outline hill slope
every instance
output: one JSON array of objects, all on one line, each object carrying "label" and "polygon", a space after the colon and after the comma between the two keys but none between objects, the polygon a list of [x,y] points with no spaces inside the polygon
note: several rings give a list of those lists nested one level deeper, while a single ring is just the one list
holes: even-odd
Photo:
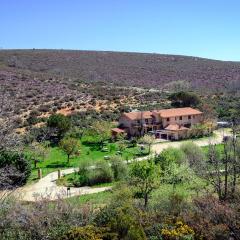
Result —
[{"label": "hill slope", "polygon": [[228,62],[212,60],[194,57],[168,55],[137,53],[87,51],[52,50],[0,50],[0,65],[6,65],[16,69],[26,69],[30,71],[62,76],[87,83],[96,82],[112,83],[118,85],[157,88],[161,88],[166,84],[180,80],[189,82],[194,89],[199,88],[204,89],[219,90],[223,91],[227,89],[233,89],[240,88],[240,62]]}]

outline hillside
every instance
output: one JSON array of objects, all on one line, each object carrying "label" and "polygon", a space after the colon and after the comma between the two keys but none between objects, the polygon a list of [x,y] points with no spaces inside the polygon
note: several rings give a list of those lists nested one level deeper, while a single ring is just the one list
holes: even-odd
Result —
[{"label": "hillside", "polygon": [[228,62],[212,60],[194,57],[168,55],[137,53],[109,52],[92,51],[48,50],[0,50],[0,65],[7,66],[13,68],[29,70],[32,72],[36,72],[64,77],[79,82],[85,82],[89,83],[96,82],[111,83],[115,85],[143,87],[157,88],[161,88],[168,84],[179,80],[189,82],[191,87],[195,89],[209,89],[213,91],[217,89],[222,91],[226,90],[239,88],[240,84],[240,62]]}]

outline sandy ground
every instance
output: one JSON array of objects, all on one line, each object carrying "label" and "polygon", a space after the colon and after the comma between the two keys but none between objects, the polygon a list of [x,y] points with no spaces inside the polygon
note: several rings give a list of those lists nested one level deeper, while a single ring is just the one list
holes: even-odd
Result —
[{"label": "sandy ground", "polygon": [[[111,187],[102,187],[94,188],[90,187],[70,188],[70,192],[67,191],[67,187],[61,186],[57,186],[56,181],[58,178],[58,171],[49,174],[41,179],[36,183],[29,185],[23,187],[14,192],[13,195],[19,199],[25,201],[38,201],[39,199],[46,198],[50,200],[55,200],[59,198],[64,198],[89,194],[97,193],[111,189]],[[174,142],[167,142],[157,143],[152,146],[152,153],[159,153],[165,149],[169,147],[174,147],[178,148],[184,142],[193,142],[199,146],[206,146],[210,144],[208,143],[214,144],[218,144],[222,142],[223,136],[230,136],[230,130],[218,130],[214,132],[214,136],[212,137],[197,140],[193,140]],[[70,168],[61,171],[61,175],[64,175],[72,173],[78,169]],[[148,157],[139,158],[136,160],[140,161],[144,160],[148,158]]]}]

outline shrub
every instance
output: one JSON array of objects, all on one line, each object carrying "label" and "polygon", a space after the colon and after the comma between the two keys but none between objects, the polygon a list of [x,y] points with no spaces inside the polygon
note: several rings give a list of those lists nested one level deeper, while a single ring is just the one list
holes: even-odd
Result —
[{"label": "shrub", "polygon": [[180,148],[184,153],[191,168],[192,168],[196,171],[198,171],[201,166],[205,163],[206,159],[206,157],[204,153],[200,147],[193,143],[189,142],[181,144]]},{"label": "shrub", "polygon": [[75,228],[71,230],[62,237],[61,240],[117,240],[117,234],[115,233],[111,233],[108,228],[103,228],[97,227],[90,225],[86,225],[88,226]]},{"label": "shrub", "polygon": [[168,240],[189,240],[194,239],[194,233],[193,229],[186,224],[181,221],[177,221],[176,223],[171,226],[168,225],[162,229],[161,233],[164,238],[164,239]]},{"label": "shrub", "polygon": [[88,174],[89,182],[89,186],[94,185],[102,183],[108,183],[112,182],[113,178],[113,173],[111,169],[111,168],[107,162],[103,161],[100,161],[96,163],[95,168],[94,170],[90,170]]},{"label": "shrub", "polygon": [[117,156],[110,158],[112,173],[113,171],[114,180],[116,181],[123,180],[125,180],[123,179],[127,177],[127,166],[123,161],[123,159]]},{"label": "shrub", "polygon": [[167,169],[170,164],[173,163],[180,164],[185,162],[186,161],[186,157],[184,153],[181,149],[173,148],[174,147],[169,147],[161,152],[160,154],[155,157],[155,162],[160,164],[161,168],[163,171]]},{"label": "shrub", "polygon": [[101,161],[96,163],[94,169],[89,167],[89,165],[83,162],[79,168],[79,172],[75,175],[73,182],[74,186],[78,186],[78,187],[82,186],[86,186],[86,185],[90,186],[103,183],[108,183],[112,182],[114,178],[113,175],[111,168],[108,163],[104,161]]},{"label": "shrub", "polygon": [[79,167],[79,171],[75,174],[73,182],[73,185],[77,187],[85,186],[89,184],[89,179],[88,175],[89,169],[89,164],[84,162],[82,162]]},{"label": "shrub", "polygon": [[30,161],[28,161],[22,153],[5,151],[4,150],[0,152],[0,189],[11,188],[24,185],[26,182],[31,173],[31,165]]},{"label": "shrub", "polygon": [[111,231],[117,233],[118,238],[116,239],[146,240],[146,236],[144,232],[143,228],[141,224],[141,215],[137,208],[134,207],[133,203],[133,199],[131,191],[125,186],[118,186],[118,189],[112,199],[110,204],[107,206],[99,213],[94,221],[97,226],[104,227],[109,227]]}]

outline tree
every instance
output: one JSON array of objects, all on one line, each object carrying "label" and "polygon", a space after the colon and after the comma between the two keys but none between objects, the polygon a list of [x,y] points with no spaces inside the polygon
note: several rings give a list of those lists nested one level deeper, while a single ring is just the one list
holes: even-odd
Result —
[{"label": "tree", "polygon": [[174,93],[169,96],[169,100],[173,101],[171,103],[171,105],[174,107],[197,107],[200,103],[201,102],[199,98],[195,93],[189,92],[179,91],[181,92],[178,92]]},{"label": "tree", "polygon": [[92,128],[93,132],[92,133],[96,136],[94,136],[96,140],[99,144],[101,149],[102,149],[104,145],[104,141],[110,139],[111,135],[111,124],[109,122],[105,121],[96,121],[92,124]]},{"label": "tree", "polygon": [[78,154],[79,152],[79,147],[80,149],[79,143],[77,139],[72,138],[68,137],[70,138],[65,138],[60,141],[59,146],[62,150],[67,156],[67,161],[69,164],[70,158],[71,156],[75,154]]},{"label": "tree", "polygon": [[144,144],[146,144],[148,147],[148,153],[149,155],[151,151],[151,147],[154,142],[155,142],[155,138],[153,136],[147,135],[145,135],[139,139],[138,142]]},{"label": "tree", "polygon": [[120,134],[118,137],[118,142],[117,143],[118,149],[120,152],[122,156],[122,152],[126,149],[127,145],[127,140],[125,140],[125,135],[124,134]]},{"label": "tree", "polygon": [[45,143],[34,142],[32,143],[31,143],[28,149],[29,155],[30,153],[30,157],[34,162],[34,167],[37,168],[37,163],[41,161],[44,161],[47,157],[49,153],[48,145],[46,141]]},{"label": "tree", "polygon": [[150,160],[139,162],[134,162],[130,170],[130,178],[129,182],[132,187],[133,185],[133,190],[135,193],[135,197],[144,199],[144,207],[146,208],[148,204],[149,198],[154,189],[158,187],[160,180],[159,181],[160,176],[160,172],[158,166],[155,165],[153,159],[148,159]]},{"label": "tree", "polygon": [[50,128],[56,129],[57,133],[59,139],[63,138],[65,133],[69,130],[70,130],[71,126],[71,122],[69,118],[61,114],[54,114],[50,116],[47,121],[47,126]]},{"label": "tree", "polygon": [[201,172],[203,177],[212,185],[214,189],[218,196],[219,200],[224,201],[230,198],[234,197],[236,190],[236,184],[239,178],[240,160],[240,151],[239,153],[240,146],[240,142],[232,139],[224,141],[224,147],[223,152],[219,152],[216,147],[216,145],[209,145],[208,156],[208,161],[205,165]]}]

